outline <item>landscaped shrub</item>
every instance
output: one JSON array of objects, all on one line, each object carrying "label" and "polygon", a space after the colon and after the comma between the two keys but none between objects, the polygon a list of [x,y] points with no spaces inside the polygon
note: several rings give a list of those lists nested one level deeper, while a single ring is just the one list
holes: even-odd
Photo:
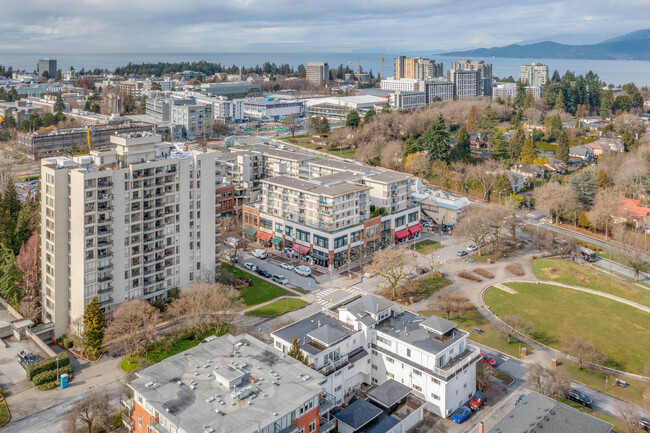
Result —
[{"label": "landscaped shrub", "polygon": [[506,266],[506,268],[507,270],[514,275],[520,277],[524,275],[524,272],[519,265],[515,264],[510,264]]},{"label": "landscaped shrub", "polygon": [[[57,372],[56,367],[54,370],[50,370],[42,372],[34,376],[32,383],[37,386],[50,382],[57,380]],[[59,367],[59,375],[66,373],[71,374],[71,368],[69,365],[64,367]]]},{"label": "landscaped shrub", "polygon": [[30,365],[26,369],[26,375],[28,380],[32,381],[35,376],[40,373],[50,370],[56,370],[57,366],[57,358],[59,359],[59,368],[64,367],[69,365],[70,361],[67,353],[61,353],[56,357],[52,357],[47,359],[42,360]]},{"label": "landscaped shrub", "polygon": [[464,271],[458,274],[459,277],[472,281],[476,282],[480,282],[483,280],[482,279],[468,272],[464,272]]},{"label": "landscaped shrub", "polygon": [[485,278],[490,279],[494,278],[494,275],[490,272],[484,269],[480,268],[476,268],[473,272]]}]

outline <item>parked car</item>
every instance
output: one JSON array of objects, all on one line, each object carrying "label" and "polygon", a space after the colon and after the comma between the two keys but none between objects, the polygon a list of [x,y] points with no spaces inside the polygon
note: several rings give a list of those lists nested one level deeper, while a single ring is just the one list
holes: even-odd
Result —
[{"label": "parked car", "polygon": [[281,266],[284,269],[289,270],[293,270],[294,268],[294,266],[290,263],[286,262],[288,263],[282,263]]},{"label": "parked car", "polygon": [[255,272],[260,275],[266,278],[271,278],[272,275],[267,271],[263,269],[258,267]]},{"label": "parked car", "polygon": [[288,279],[284,276],[279,274],[275,274],[272,278],[273,281],[283,285],[289,284],[289,283]]},{"label": "parked car", "polygon": [[294,271],[299,275],[306,277],[312,276],[311,275],[312,271],[311,270],[309,267],[305,266],[297,266]]},{"label": "parked car", "polygon": [[478,250],[478,247],[476,246],[477,245],[471,244],[467,247],[467,251],[472,252],[474,252]]},{"label": "parked car", "polygon": [[457,256],[462,257],[466,256],[468,254],[467,251],[462,250],[458,250],[457,252]]},{"label": "parked car", "polygon": [[480,354],[482,358],[481,360],[483,363],[491,366],[494,367],[496,363],[496,361],[493,357],[488,354],[484,353],[481,352]]},{"label": "parked car", "polygon": [[254,272],[257,270],[257,266],[254,264],[250,262],[246,262],[244,265],[244,268],[250,271]]},{"label": "parked car", "polygon": [[469,407],[473,410],[478,411],[484,405],[487,400],[487,399],[486,395],[482,392],[480,391],[476,391],[470,400],[469,405]]},{"label": "parked car", "polygon": [[645,431],[650,431],[650,420],[644,417],[640,417],[637,422],[638,425]]},{"label": "parked car", "polygon": [[515,407],[516,406],[526,397],[526,394],[521,394],[515,403]]},{"label": "parked car", "polygon": [[460,424],[465,421],[469,418],[471,414],[471,410],[469,407],[465,406],[460,406],[451,416],[451,420],[456,423]]},{"label": "parked car", "polygon": [[286,150],[287,148],[287,146],[283,144],[280,144],[276,147],[279,149]]},{"label": "parked car", "polygon": [[23,350],[17,354],[17,361],[24,367],[26,367],[36,362],[40,359],[37,355],[35,355],[28,350]]},{"label": "parked car", "polygon": [[265,250],[261,249],[257,249],[252,252],[253,256],[262,260],[267,258],[268,257],[268,253]]},{"label": "parked car", "polygon": [[587,407],[591,407],[592,405],[592,399],[580,391],[575,389],[570,389],[567,393],[567,398],[582,405]]},{"label": "parked car", "polygon": [[454,226],[453,224],[442,224],[442,226],[441,226],[444,231],[449,231],[453,230]]}]

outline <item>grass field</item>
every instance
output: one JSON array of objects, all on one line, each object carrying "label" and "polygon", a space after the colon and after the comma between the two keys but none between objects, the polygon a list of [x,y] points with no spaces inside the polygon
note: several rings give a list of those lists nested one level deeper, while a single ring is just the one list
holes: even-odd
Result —
[{"label": "grass field", "polygon": [[287,298],[285,299],[281,299],[251,311],[245,314],[252,316],[276,316],[284,313],[290,311],[300,308],[308,304],[308,302],[301,299],[295,298]]},{"label": "grass field", "polygon": [[552,281],[571,285],[584,287],[610,294],[639,303],[643,305],[650,306],[650,290],[646,290],[631,283],[604,273],[589,267],[583,266],[567,261],[555,259],[535,259],[533,262],[533,269],[538,279]]},{"label": "grass field", "polygon": [[292,293],[277,285],[248,272],[242,270],[226,263],[220,265],[234,273],[237,278],[251,278],[254,284],[250,287],[242,288],[240,291],[241,297],[247,306],[252,306],[260,304],[281,296],[291,296]]},{"label": "grass field", "polygon": [[599,296],[545,284],[517,283],[510,283],[506,285],[517,291],[517,294],[510,294],[498,289],[492,288],[486,292],[484,298],[487,305],[500,317],[509,314],[519,314],[525,322],[533,322],[535,328],[531,334],[533,338],[543,344],[560,350],[560,337],[569,333],[574,333],[586,340],[592,341],[606,356],[605,366],[634,373],[642,373],[643,367],[650,358],[650,347],[647,343],[650,339],[650,315],[633,307]]},{"label": "grass field", "polygon": [[[507,339],[497,327],[482,316],[478,310],[473,310],[449,319],[457,323],[458,328],[470,333],[469,339],[476,342],[514,357],[519,357],[519,345],[527,346],[516,338],[511,338],[511,343],[508,343]],[[422,311],[421,314],[429,316],[436,312],[431,311]],[[473,331],[474,327],[481,329],[484,333],[478,334]],[[531,348],[528,348],[528,354],[532,353]]]},{"label": "grass field", "polygon": [[318,146],[311,142],[311,137],[303,136],[297,136],[293,138],[289,137],[281,139],[288,143],[309,149],[316,150],[329,154],[351,159],[355,157],[356,149],[347,149],[339,150],[337,149],[333,150],[329,150],[324,146]]},{"label": "grass field", "polygon": [[9,413],[6,404],[7,403],[3,400],[0,404],[0,426],[1,426],[8,422],[9,418]]},{"label": "grass field", "polygon": [[429,254],[442,247],[442,244],[436,241],[432,240],[424,240],[416,243],[413,248],[417,252],[424,254]]},{"label": "grass field", "polygon": [[[150,345],[149,349],[145,355],[137,357],[126,357],[120,362],[120,367],[123,371],[130,372],[140,369],[144,366],[159,362],[169,357],[197,346],[202,340],[211,335],[224,335],[228,330],[228,325],[224,325],[217,334],[217,329],[213,327],[196,336],[190,333],[185,333],[182,331],[178,333],[164,338]],[[172,339],[171,345],[167,348],[168,339]]]}]

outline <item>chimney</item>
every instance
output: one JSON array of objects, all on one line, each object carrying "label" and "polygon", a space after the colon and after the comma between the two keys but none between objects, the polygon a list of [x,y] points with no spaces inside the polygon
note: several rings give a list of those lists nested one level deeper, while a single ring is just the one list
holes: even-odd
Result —
[{"label": "chimney", "polygon": [[485,433],[484,425],[482,421],[480,423],[479,421],[478,428],[478,433]]}]

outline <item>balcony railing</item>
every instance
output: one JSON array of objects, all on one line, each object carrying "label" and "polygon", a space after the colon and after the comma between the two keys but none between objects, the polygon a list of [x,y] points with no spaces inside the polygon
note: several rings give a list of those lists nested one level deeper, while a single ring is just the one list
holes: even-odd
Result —
[{"label": "balcony railing", "polygon": [[126,412],[122,412],[122,422],[125,427],[130,431],[134,431],[134,421]]}]

